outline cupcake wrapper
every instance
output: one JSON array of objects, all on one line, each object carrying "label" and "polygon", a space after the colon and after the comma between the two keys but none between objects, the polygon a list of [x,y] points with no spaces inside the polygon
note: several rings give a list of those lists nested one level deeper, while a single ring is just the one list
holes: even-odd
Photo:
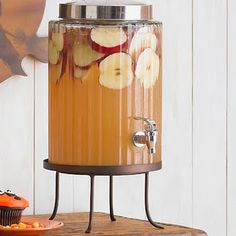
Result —
[{"label": "cupcake wrapper", "polygon": [[23,209],[16,208],[12,208],[0,207],[0,225],[6,226],[8,225],[21,223],[20,222]]}]

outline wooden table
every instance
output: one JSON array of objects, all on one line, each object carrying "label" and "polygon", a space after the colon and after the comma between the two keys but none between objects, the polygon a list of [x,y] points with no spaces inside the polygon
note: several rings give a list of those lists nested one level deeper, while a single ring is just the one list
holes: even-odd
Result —
[{"label": "wooden table", "polygon": [[[88,221],[88,213],[72,213],[70,214],[58,214],[56,220],[62,221],[65,225],[62,229],[46,234],[52,236],[71,236],[92,235],[90,236],[99,235],[103,235],[110,236],[114,235],[131,236],[184,236],[207,236],[206,232],[196,229],[188,228],[181,226],[165,224],[161,224],[163,225],[165,230],[153,228],[148,222],[140,220],[136,220],[123,217],[116,217],[117,221],[112,223],[110,220],[109,215],[102,213],[94,213],[93,226],[92,232],[89,234],[85,234],[84,231],[86,229]],[[41,217],[46,217],[44,216],[38,216]]]}]

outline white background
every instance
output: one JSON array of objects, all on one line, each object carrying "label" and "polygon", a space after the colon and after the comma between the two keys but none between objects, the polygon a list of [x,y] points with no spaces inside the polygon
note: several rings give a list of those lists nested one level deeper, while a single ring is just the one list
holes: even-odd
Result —
[{"label": "white background", "polygon": [[[154,4],[156,19],[163,21],[164,27],[163,51],[164,56],[163,95],[163,170],[151,174],[150,207],[155,220],[198,227],[208,232],[209,236],[236,236],[236,160],[234,156],[236,152],[236,100],[235,96],[236,86],[236,0],[154,0],[149,2]],[[22,65],[29,77],[14,77],[0,84],[0,190],[10,189],[23,195],[30,200],[31,206],[25,213],[49,213],[53,207],[54,197],[54,174],[43,169],[42,164],[43,159],[47,157],[47,65],[40,63],[29,58],[24,58]],[[121,215],[144,219],[143,175],[133,177],[120,177],[115,179],[115,213]],[[61,180],[62,192],[59,212],[88,211],[89,178],[85,177],[63,176]],[[96,181],[96,211],[108,211],[108,179],[99,177]],[[47,34],[47,20],[57,18],[58,12],[57,0],[48,0],[44,18],[39,31],[39,35]]]}]

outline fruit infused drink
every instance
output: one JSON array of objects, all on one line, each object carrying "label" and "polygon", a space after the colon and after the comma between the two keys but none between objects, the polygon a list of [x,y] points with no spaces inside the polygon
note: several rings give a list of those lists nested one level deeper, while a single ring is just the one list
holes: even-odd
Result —
[{"label": "fruit infused drink", "polygon": [[[114,22],[99,22],[99,25],[96,21],[84,22],[65,21],[51,21],[49,27],[49,162],[56,164],[98,166],[111,166],[145,164],[161,162],[161,120],[162,102],[161,98],[162,76],[162,62],[161,37],[162,27],[161,23],[149,21],[131,22],[124,21]],[[155,153],[148,153],[148,145],[140,146],[134,145],[133,138],[134,133],[140,130],[145,130],[145,119],[155,120],[157,127],[158,135]]]}]

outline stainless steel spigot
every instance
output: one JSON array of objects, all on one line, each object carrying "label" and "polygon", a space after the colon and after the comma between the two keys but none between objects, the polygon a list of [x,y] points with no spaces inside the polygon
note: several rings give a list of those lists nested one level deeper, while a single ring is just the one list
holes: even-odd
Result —
[{"label": "stainless steel spigot", "polygon": [[156,123],[155,121],[144,118],[139,117],[135,117],[134,119],[139,120],[143,120],[145,125],[145,130],[143,131],[138,131],[133,134],[133,144],[137,147],[142,147],[146,145],[148,149],[148,153],[151,154],[155,154],[156,152],[156,146],[158,133],[157,130]]}]

